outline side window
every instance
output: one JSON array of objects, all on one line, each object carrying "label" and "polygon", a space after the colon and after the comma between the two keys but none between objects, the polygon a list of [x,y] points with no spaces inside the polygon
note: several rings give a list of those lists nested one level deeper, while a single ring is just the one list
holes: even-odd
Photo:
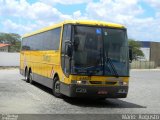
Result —
[{"label": "side window", "polygon": [[30,50],[29,44],[28,43],[28,39],[30,38],[26,37],[28,38],[23,38],[22,41],[22,50]]},{"label": "side window", "polygon": [[59,48],[60,38],[61,28],[56,28],[58,29],[54,29],[52,33],[53,35],[53,47],[54,45],[53,50],[58,50]]},{"label": "side window", "polygon": [[43,33],[39,33],[41,34],[34,35],[32,39],[33,42],[34,40],[34,42],[33,46],[34,50],[43,50],[44,49],[43,44],[43,40],[44,38]]},{"label": "side window", "polygon": [[22,50],[23,50],[27,49],[25,48],[26,44],[25,46],[26,42],[26,39],[24,37],[22,40]]},{"label": "side window", "polygon": [[61,28],[57,28],[55,29],[41,33],[25,38],[23,38],[22,43],[22,50],[58,50],[59,48],[60,38]]},{"label": "side window", "polygon": [[58,50],[59,48],[60,38],[61,28],[57,28],[43,33],[41,34],[43,34],[40,39],[43,39],[43,49],[46,50]]},{"label": "side window", "polygon": [[27,40],[26,44],[27,48],[27,50],[30,50],[30,37],[28,37]]},{"label": "side window", "polygon": [[49,50],[53,49],[53,44],[54,46],[53,41],[54,38],[53,37],[52,30],[42,33],[43,35],[42,34],[43,44],[43,49],[45,50]]},{"label": "side window", "polygon": [[34,42],[33,38],[35,37],[29,37],[29,41],[28,39],[29,42],[30,50],[34,50]]}]

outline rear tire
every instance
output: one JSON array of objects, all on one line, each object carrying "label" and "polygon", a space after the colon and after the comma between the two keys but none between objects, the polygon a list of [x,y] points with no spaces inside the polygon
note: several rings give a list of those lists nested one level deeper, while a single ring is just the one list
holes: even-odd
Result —
[{"label": "rear tire", "polygon": [[28,74],[28,69],[26,67],[25,74],[25,81],[28,82],[29,82],[29,77],[28,76],[29,72]]},{"label": "rear tire", "polygon": [[59,77],[55,77],[53,81],[53,90],[52,88],[53,94],[54,96],[60,98],[62,97],[62,94],[60,92],[60,82],[58,78]]},{"label": "rear tire", "polygon": [[29,74],[29,83],[32,84],[33,84],[34,80],[33,82],[33,75],[31,71]]}]

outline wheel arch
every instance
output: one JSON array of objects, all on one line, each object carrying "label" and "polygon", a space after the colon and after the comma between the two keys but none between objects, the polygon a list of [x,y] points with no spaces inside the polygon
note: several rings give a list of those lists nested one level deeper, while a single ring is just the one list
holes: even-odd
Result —
[{"label": "wheel arch", "polygon": [[56,76],[59,80],[59,76],[57,72],[54,74],[53,81],[55,77],[56,79]]}]

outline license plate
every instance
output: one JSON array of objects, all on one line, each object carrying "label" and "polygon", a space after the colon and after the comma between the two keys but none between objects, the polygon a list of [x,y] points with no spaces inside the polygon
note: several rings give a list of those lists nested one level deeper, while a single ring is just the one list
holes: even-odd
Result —
[{"label": "license plate", "polygon": [[99,92],[98,90],[98,94],[108,94],[108,92],[104,90],[100,90]]}]

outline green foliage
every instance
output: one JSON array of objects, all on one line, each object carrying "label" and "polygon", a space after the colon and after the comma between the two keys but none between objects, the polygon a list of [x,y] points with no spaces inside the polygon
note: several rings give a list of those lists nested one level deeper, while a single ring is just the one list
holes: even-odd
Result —
[{"label": "green foliage", "polygon": [[0,43],[9,44],[10,44],[9,48],[9,52],[19,52],[20,51],[21,43],[21,36],[17,34],[13,33],[0,33]]},{"label": "green foliage", "polygon": [[136,41],[132,39],[129,39],[129,46],[131,46],[132,47],[133,57],[134,60],[138,60],[138,58],[144,57],[144,55],[142,51],[140,49],[140,44]]}]

